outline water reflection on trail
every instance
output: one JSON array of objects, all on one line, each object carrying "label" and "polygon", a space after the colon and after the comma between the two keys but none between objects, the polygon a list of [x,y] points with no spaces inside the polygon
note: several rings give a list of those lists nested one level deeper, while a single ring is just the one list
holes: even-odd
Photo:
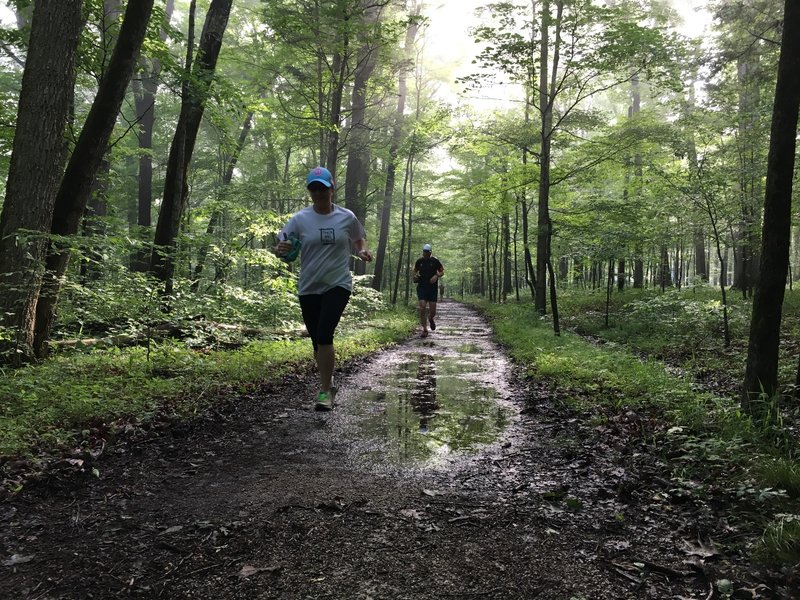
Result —
[{"label": "water reflection on trail", "polygon": [[507,361],[490,339],[490,330],[476,313],[459,304],[447,302],[440,304],[437,330],[428,339],[414,338],[377,358],[362,373],[352,375],[344,382],[331,423],[350,441],[353,454],[375,463],[405,465],[432,464],[449,457],[478,451],[487,444],[497,441],[510,422],[512,411],[508,402]]}]

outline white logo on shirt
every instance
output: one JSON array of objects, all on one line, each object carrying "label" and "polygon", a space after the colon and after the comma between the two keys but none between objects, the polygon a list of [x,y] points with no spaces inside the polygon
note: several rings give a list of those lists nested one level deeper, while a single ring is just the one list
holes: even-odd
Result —
[{"label": "white logo on shirt", "polygon": [[320,228],[320,239],[322,245],[331,245],[335,244],[335,230],[332,228]]}]

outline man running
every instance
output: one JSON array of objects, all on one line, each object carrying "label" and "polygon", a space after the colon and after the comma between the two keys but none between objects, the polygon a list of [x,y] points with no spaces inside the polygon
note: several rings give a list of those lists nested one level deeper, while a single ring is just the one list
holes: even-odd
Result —
[{"label": "man running", "polygon": [[417,285],[417,295],[419,303],[419,310],[420,322],[423,329],[420,337],[428,337],[428,324],[431,330],[436,330],[435,318],[438,295],[438,280],[443,276],[444,268],[442,264],[437,258],[432,256],[432,250],[431,245],[426,243],[423,247],[422,257],[418,258],[413,269],[413,278]]}]

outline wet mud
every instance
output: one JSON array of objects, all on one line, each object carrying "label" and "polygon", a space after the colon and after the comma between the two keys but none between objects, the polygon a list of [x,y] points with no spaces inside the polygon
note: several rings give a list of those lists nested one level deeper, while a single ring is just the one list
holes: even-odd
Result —
[{"label": "wet mud", "polygon": [[[569,411],[564,392],[521,378],[492,338],[488,324],[474,311],[456,302],[441,302],[436,331],[426,338],[415,336],[387,352],[345,366],[337,375],[337,407],[330,413],[314,413],[315,375],[297,375],[244,397],[221,399],[215,409],[193,422],[130,435],[90,465],[55,471],[0,505],[0,598],[74,599],[126,597],[236,599],[265,598],[517,598],[569,599],[713,598],[716,580],[729,579],[733,590],[756,589],[754,570],[727,544],[724,518],[705,505],[664,492],[662,483],[670,471],[663,457],[641,437],[642,418],[632,413],[610,417],[601,427]],[[764,597],[789,597],[784,590],[759,588]]]}]

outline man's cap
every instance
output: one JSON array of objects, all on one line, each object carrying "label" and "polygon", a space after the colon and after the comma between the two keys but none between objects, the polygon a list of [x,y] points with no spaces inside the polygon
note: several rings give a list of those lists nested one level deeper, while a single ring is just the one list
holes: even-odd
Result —
[{"label": "man's cap", "polygon": [[424,244],[423,248],[423,252],[430,252],[431,250],[431,245],[429,244]]},{"label": "man's cap", "polygon": [[306,185],[307,187],[313,183],[320,183],[329,188],[333,186],[333,181],[332,176],[329,170],[321,166],[319,166],[312,169],[307,176],[306,181]]}]

